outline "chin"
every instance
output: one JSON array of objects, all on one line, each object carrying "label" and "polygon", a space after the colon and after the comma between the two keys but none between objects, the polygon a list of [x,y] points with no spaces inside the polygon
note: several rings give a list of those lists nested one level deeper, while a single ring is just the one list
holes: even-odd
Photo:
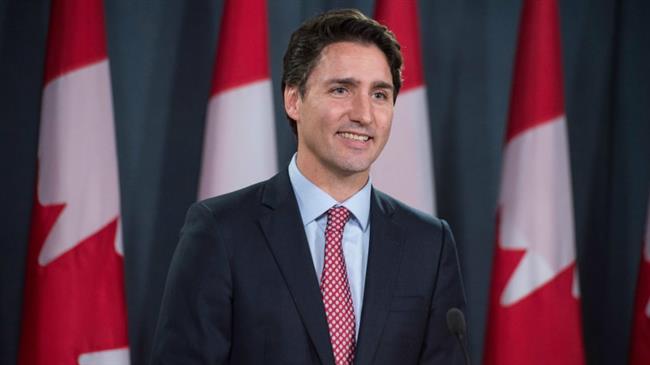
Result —
[{"label": "chin", "polygon": [[352,153],[348,153],[341,151],[335,151],[339,153],[334,153],[327,155],[322,155],[324,158],[320,160],[326,168],[340,176],[350,176],[362,173],[368,173],[372,163],[376,160],[376,156],[368,151],[364,153],[358,153],[359,151]]},{"label": "chin", "polygon": [[339,164],[338,165],[339,170],[347,175],[351,175],[359,173],[363,173],[369,171],[371,163],[367,161],[356,161],[346,160]]}]

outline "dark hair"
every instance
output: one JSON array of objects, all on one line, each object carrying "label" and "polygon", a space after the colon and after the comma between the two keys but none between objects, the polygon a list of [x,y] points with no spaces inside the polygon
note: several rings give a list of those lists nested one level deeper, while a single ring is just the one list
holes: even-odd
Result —
[{"label": "dark hair", "polygon": [[[291,36],[283,61],[282,92],[289,86],[297,86],[301,97],[305,95],[305,85],[311,72],[318,62],[323,49],[333,43],[348,41],[375,45],[384,53],[391,71],[395,100],[402,84],[402,56],[399,43],[393,33],[384,26],[355,9],[339,9],[329,11],[308,20],[301,25]],[[296,121],[287,115],[294,134],[297,134]]]}]

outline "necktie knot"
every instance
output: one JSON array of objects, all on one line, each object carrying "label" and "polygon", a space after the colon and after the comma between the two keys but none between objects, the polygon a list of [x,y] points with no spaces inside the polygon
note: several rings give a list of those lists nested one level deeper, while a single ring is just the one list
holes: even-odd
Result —
[{"label": "necktie knot", "polygon": [[329,209],[327,213],[328,217],[327,224],[327,230],[331,230],[342,231],[350,216],[350,211],[343,206],[336,206]]}]

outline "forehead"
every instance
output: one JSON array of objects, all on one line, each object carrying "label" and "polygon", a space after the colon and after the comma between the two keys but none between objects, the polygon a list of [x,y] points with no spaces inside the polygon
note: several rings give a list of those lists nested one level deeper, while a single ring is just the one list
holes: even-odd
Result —
[{"label": "forehead", "polygon": [[383,52],[376,45],[346,41],[333,43],[323,48],[315,66],[312,70],[308,78],[307,83],[319,81],[325,81],[331,78],[354,78],[360,81],[368,81],[373,82],[382,81],[392,85],[392,81],[390,69],[387,59]]}]

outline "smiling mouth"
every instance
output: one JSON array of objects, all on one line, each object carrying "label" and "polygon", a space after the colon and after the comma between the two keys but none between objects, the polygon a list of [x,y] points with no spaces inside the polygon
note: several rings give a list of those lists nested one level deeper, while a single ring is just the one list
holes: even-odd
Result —
[{"label": "smiling mouth", "polygon": [[344,138],[357,141],[365,142],[372,138],[372,137],[365,135],[358,134],[347,132],[338,132],[338,136],[339,135]]}]

